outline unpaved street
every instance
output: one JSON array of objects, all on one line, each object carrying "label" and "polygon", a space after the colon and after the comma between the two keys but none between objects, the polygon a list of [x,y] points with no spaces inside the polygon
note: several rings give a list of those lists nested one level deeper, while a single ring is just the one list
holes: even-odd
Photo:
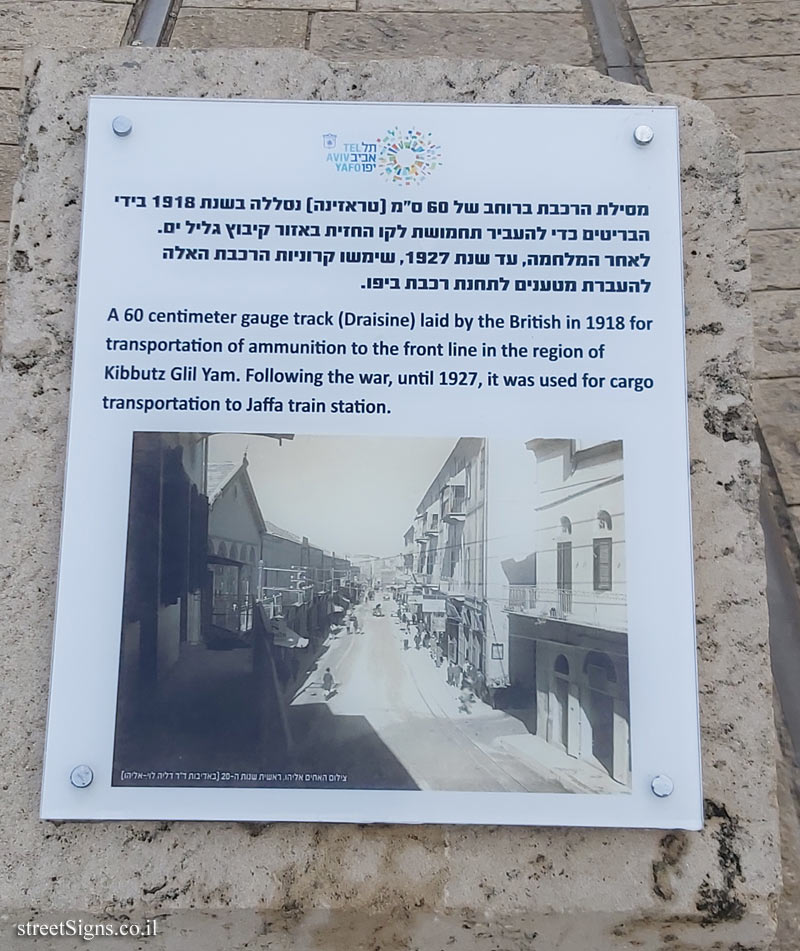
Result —
[{"label": "unpaved street", "polygon": [[[290,716],[300,769],[348,773],[348,787],[527,792],[564,792],[563,786],[537,773],[534,765],[503,749],[502,738],[527,732],[519,721],[476,700],[466,713],[459,709],[459,691],[446,682],[445,667],[436,668],[428,649],[403,648],[404,635],[396,615],[374,618],[369,607],[361,604],[357,609],[360,631],[352,635],[343,630],[330,636],[323,654],[292,703]],[[329,666],[336,685],[327,701],[321,678]],[[394,602],[383,601],[387,615],[395,608]]]}]

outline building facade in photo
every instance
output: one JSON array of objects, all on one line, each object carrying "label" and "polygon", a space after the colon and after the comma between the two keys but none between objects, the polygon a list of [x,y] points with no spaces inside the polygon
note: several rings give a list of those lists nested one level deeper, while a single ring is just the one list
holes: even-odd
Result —
[{"label": "building facade in photo", "polygon": [[534,439],[525,444],[536,464],[536,501],[532,522],[532,545],[528,556],[509,561],[503,566],[508,579],[509,662],[513,694],[530,729],[554,747],[600,768],[620,783],[627,784],[630,776],[628,663],[623,451],[621,440],[587,444],[568,439]]},{"label": "building facade in photo", "polygon": [[179,661],[183,645],[201,642],[207,577],[208,502],[206,485],[207,437],[201,434],[140,432],[133,435],[127,550],[124,588],[118,704],[124,721],[126,710],[133,719],[149,708],[161,684]]},{"label": "building facade in photo", "polygon": [[[115,749],[117,771],[133,763],[163,770],[168,763],[188,762],[202,745],[204,755],[221,757],[224,762],[245,762],[251,753],[262,758],[290,743],[285,714],[297,685],[314,663],[326,635],[360,593],[351,562],[265,520],[245,454],[241,462],[209,463],[208,433],[135,433],[132,452]],[[269,498],[268,486],[260,486],[262,498]]]},{"label": "building facade in photo", "polygon": [[213,572],[213,585],[210,624],[221,632],[243,633],[252,630],[254,605],[257,595],[262,542],[266,527],[248,471],[248,464],[246,454],[239,464],[228,462],[207,465],[207,489],[209,501],[209,563]]},{"label": "building facade in photo", "polygon": [[404,537],[403,563],[411,566],[412,578],[407,584],[409,602],[429,632],[437,637],[444,657],[476,680],[480,693],[487,698],[508,684],[505,662],[505,617],[500,610],[499,626],[493,623],[488,600],[487,581],[487,522],[489,481],[487,477],[487,439],[472,437],[459,439],[419,503],[411,527]]},{"label": "building facade in photo", "polygon": [[625,785],[629,778],[629,722],[623,454],[620,440],[589,444],[570,439],[501,439],[461,438],[456,444],[418,505],[411,527],[404,537],[403,557],[413,575],[406,585],[406,602],[430,634],[438,639],[444,656],[470,678],[480,697],[514,714],[529,730],[569,758],[581,759]]}]

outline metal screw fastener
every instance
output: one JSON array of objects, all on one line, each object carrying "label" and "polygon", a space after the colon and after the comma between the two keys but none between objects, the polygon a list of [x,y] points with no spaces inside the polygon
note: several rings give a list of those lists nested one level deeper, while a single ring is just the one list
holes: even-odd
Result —
[{"label": "metal screw fastener", "polygon": [[92,768],[87,765],[83,764],[73,768],[70,774],[70,783],[77,788],[87,788],[92,782],[94,777]]},{"label": "metal screw fastener", "polygon": [[671,795],[674,790],[674,784],[671,778],[663,774],[659,774],[652,779],[651,784],[651,789],[654,795],[660,798],[665,798]]},{"label": "metal screw fastener", "polygon": [[123,115],[117,115],[112,121],[112,129],[115,134],[120,137],[126,137],[131,133],[133,126],[131,119]]},{"label": "metal screw fastener", "polygon": [[638,145],[643,146],[650,144],[654,137],[654,132],[652,128],[646,125],[640,125],[635,128],[633,135],[634,140]]}]

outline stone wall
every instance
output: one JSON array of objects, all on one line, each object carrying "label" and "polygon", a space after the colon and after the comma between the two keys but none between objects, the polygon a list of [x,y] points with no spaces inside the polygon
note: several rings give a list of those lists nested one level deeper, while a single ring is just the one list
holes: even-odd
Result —
[{"label": "stone wall", "polygon": [[[752,331],[748,308],[749,268],[740,188],[743,163],[735,141],[706,107],[687,100],[654,96],[581,69],[435,60],[331,64],[299,51],[129,51],[37,53],[27,59],[22,183],[15,192],[0,407],[4,440],[2,460],[5,648],[0,656],[3,718],[2,946],[15,923],[30,920],[137,920],[158,915],[160,936],[146,941],[146,948],[261,948],[335,951],[339,948],[499,949],[765,949],[772,935],[779,887],[774,737],[758,497],[759,452],[754,439],[750,386]],[[678,103],[680,108],[691,448],[701,706],[707,823],[702,833],[625,830],[152,823],[47,824],[37,819],[57,560],[80,216],[86,97],[91,94],[534,103]],[[11,937],[12,947],[50,947],[50,942]]]}]

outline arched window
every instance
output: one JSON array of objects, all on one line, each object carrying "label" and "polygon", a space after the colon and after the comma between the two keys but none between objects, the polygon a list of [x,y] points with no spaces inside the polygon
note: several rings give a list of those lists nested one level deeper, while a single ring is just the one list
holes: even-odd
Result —
[{"label": "arched window", "polygon": [[238,549],[236,545],[232,543],[229,556],[232,560],[237,561],[239,560]]},{"label": "arched window", "polygon": [[591,651],[587,654],[584,666],[584,672],[588,675],[590,682],[590,686],[601,689],[606,684],[615,684],[617,681],[616,669],[611,659],[607,654],[595,651]]},{"label": "arched window", "polygon": [[563,516],[560,520],[561,532],[565,535],[571,535],[572,531],[572,524],[569,518]]},{"label": "arched window", "polygon": [[602,531],[612,531],[612,518],[608,512],[604,510],[600,510],[597,514],[598,529]]},{"label": "arched window", "polygon": [[565,655],[559,653],[554,663],[554,672],[561,675],[569,676],[570,669],[569,668],[569,663]]},{"label": "arched window", "polygon": [[605,653],[591,650],[585,658],[584,671],[588,691],[580,691],[587,694],[584,709],[588,729],[591,739],[591,755],[603,765],[610,775],[614,776],[615,742],[615,698],[617,691],[617,677],[615,667],[610,657]]}]

